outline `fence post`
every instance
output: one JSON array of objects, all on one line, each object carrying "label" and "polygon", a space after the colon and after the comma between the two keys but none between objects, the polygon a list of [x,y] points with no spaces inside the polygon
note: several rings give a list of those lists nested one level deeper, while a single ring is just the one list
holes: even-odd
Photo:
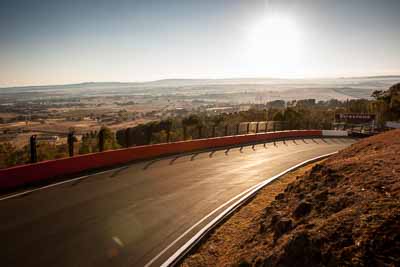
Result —
[{"label": "fence post", "polygon": [[185,141],[187,138],[187,130],[186,126],[183,126],[183,140]]},{"label": "fence post", "polygon": [[214,125],[212,129],[212,137],[215,137],[216,131],[216,126]]},{"label": "fence post", "polygon": [[166,131],[167,137],[167,143],[171,142],[170,141],[170,130],[172,129],[168,128]]},{"label": "fence post", "polygon": [[30,138],[30,161],[31,163],[35,163],[37,162],[37,158],[36,141],[36,137],[37,137],[36,135],[32,135]]},{"label": "fence post", "polygon": [[247,134],[249,134],[250,128],[250,123],[251,122],[247,123]]},{"label": "fence post", "polygon": [[72,157],[74,156],[74,143],[76,140],[74,134],[74,132],[69,132],[67,138],[68,148],[69,156]]},{"label": "fence post", "polygon": [[239,135],[240,125],[240,123],[238,123],[236,127],[236,135]]},{"label": "fence post", "polygon": [[264,131],[265,133],[268,132],[268,121],[265,122],[265,127]]},{"label": "fence post", "polygon": [[99,150],[100,152],[104,151],[104,129],[101,129],[99,132],[98,136],[99,140]]},{"label": "fence post", "polygon": [[148,127],[147,126],[146,132],[147,140],[147,144],[151,144],[152,140],[153,128],[153,124],[149,124],[151,125]]},{"label": "fence post", "polygon": [[228,125],[225,125],[225,136],[228,136]]},{"label": "fence post", "polygon": [[258,133],[259,129],[259,122],[257,122],[256,127],[256,133]]},{"label": "fence post", "polygon": [[130,135],[130,128],[127,128],[125,131],[125,141],[126,147],[130,147],[131,145],[130,138],[131,140]]}]

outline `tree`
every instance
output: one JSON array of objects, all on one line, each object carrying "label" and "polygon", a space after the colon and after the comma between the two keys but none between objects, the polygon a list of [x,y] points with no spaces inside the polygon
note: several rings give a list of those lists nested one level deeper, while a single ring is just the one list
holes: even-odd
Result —
[{"label": "tree", "polygon": [[284,120],[284,116],[283,116],[282,112],[279,111],[277,112],[273,115],[273,121],[282,121]]},{"label": "tree", "polygon": [[159,123],[160,130],[164,130],[166,133],[166,142],[170,142],[170,136],[172,125],[172,119],[168,118],[169,119],[163,120]]},{"label": "tree", "polygon": [[392,112],[393,112],[397,120],[400,116],[400,83],[397,83],[389,88],[388,93],[389,99],[390,97],[389,107],[391,111]]},{"label": "tree", "polygon": [[17,164],[16,149],[11,143],[7,142],[5,143],[0,143],[0,168],[5,168]]},{"label": "tree", "polygon": [[383,91],[381,90],[374,90],[372,94],[371,93],[371,97],[376,98],[374,99],[379,100],[382,96],[383,98]]},{"label": "tree", "polygon": [[384,126],[385,121],[392,120],[396,120],[400,119],[400,83],[398,83],[393,85],[386,91],[377,90],[373,92],[371,96],[376,99],[370,106],[378,115],[379,124]]},{"label": "tree", "polygon": [[120,147],[116,141],[116,139],[113,132],[112,133],[111,129],[105,126],[102,126],[100,130],[102,132],[102,136],[103,140],[102,139],[103,144],[98,143],[100,144],[98,145],[102,145],[104,150],[115,149],[119,148]]},{"label": "tree", "polygon": [[216,135],[216,127],[218,127],[224,120],[223,116],[217,115],[219,116],[216,116],[212,117],[212,123],[213,121],[212,130],[212,137],[215,137]]},{"label": "tree", "polygon": [[146,144],[151,144],[152,140],[153,131],[156,127],[159,124],[155,122],[151,122],[146,124],[145,132],[146,138]]},{"label": "tree", "polygon": [[93,145],[94,137],[93,139],[92,135],[87,134],[82,140],[79,150],[79,154],[85,154],[89,153],[94,152],[92,143]]},{"label": "tree", "polygon": [[194,125],[199,125],[200,119],[197,115],[193,114],[188,117],[185,117],[182,121],[184,137],[184,140],[186,140],[188,136],[187,135],[187,127],[196,126]]}]

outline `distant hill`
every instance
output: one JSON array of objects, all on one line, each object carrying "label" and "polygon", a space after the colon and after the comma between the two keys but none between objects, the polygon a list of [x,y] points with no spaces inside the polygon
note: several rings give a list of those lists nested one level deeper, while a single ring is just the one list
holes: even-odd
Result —
[{"label": "distant hill", "polygon": [[91,88],[112,87],[118,87],[131,86],[136,84],[138,83],[131,83],[111,82],[86,82],[82,83],[71,84],[55,85],[48,85],[28,86],[10,87],[6,87],[0,88],[0,90],[7,90],[24,91],[41,90],[39,91],[52,90],[57,90],[74,89]]},{"label": "distant hill", "polygon": [[51,85],[28,86],[6,87],[0,88],[0,90],[8,89],[11,90],[57,90],[84,88],[108,88],[112,87],[116,88],[123,87],[157,87],[161,86],[170,87],[185,86],[208,85],[250,84],[325,84],[335,82],[344,83],[356,80],[360,81],[365,80],[389,80],[396,79],[400,81],[400,75],[388,75],[386,76],[376,76],[354,77],[329,78],[319,79],[294,79],[272,78],[235,78],[213,79],[166,79],[143,82],[87,82],[71,84]]},{"label": "distant hill", "polygon": [[354,77],[342,78],[345,79],[400,79],[400,75],[381,75],[379,76],[368,76]]},{"label": "distant hill", "polygon": [[[369,98],[374,90],[386,90],[394,84],[400,82],[400,76],[369,76],[367,77],[335,78],[317,79],[290,79],[268,78],[240,78],[218,79],[167,79],[145,82],[88,82],[72,84],[56,85],[30,86],[0,88],[0,95],[27,94],[35,94],[35,97],[39,97],[39,93],[51,98],[51,95],[74,95],[78,97],[88,95],[94,96],[98,95],[107,96],[140,94],[143,95],[169,95],[182,94],[201,95],[209,97],[211,95],[215,96],[220,95],[226,100],[236,96],[236,100],[241,99],[241,101],[253,101],[258,93],[269,100],[278,99],[290,100],[300,98],[314,98],[320,100],[325,100],[333,98],[338,99]],[[31,96],[25,95],[25,97],[33,97]]]}]

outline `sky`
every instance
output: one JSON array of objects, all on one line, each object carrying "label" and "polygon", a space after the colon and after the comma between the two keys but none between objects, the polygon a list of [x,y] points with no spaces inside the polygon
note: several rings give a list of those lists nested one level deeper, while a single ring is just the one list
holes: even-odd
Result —
[{"label": "sky", "polygon": [[129,82],[176,78],[229,78],[254,77],[309,78],[400,74],[400,0],[394,0],[224,0],[112,0],[0,0],[0,86],[16,86],[111,81]]}]

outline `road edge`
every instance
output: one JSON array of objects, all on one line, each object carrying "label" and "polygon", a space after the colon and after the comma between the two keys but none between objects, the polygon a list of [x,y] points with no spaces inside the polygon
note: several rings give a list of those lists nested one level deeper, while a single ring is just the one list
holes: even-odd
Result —
[{"label": "road edge", "polygon": [[[175,266],[192,251],[193,248],[197,245],[213,230],[225,219],[246,203],[251,198],[255,196],[257,192],[273,181],[281,177],[290,172],[300,168],[311,163],[327,158],[333,155],[338,153],[338,151],[333,152],[319,156],[302,162],[289,168],[282,172],[259,183],[247,190],[239,194],[221,206],[224,206],[231,202],[232,200],[245,193],[247,193],[238,200],[223,211],[215,218],[205,226],[199,231],[189,240],[182,246],[171,256],[159,266],[163,266],[161,267]],[[149,266],[157,260],[163,254],[159,254],[155,257],[147,264],[144,266]],[[178,240],[176,240],[171,243],[176,243]],[[204,217],[208,217],[211,215],[209,214]],[[180,239],[182,236],[178,238]],[[199,220],[202,221],[203,219]]]}]

